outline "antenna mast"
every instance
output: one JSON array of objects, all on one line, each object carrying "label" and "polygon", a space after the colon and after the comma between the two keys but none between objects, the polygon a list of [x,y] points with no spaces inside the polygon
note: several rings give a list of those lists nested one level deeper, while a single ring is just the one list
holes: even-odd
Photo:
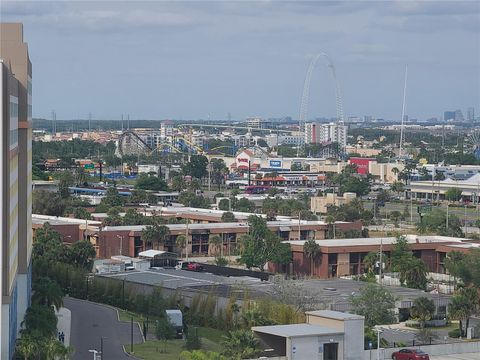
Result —
[{"label": "antenna mast", "polygon": [[401,158],[403,154],[403,150],[404,132],[404,121],[405,115],[406,99],[407,79],[408,69],[408,65],[406,65],[405,68],[405,76],[404,83],[403,100],[402,109],[401,126],[400,135],[399,154],[399,158]]}]

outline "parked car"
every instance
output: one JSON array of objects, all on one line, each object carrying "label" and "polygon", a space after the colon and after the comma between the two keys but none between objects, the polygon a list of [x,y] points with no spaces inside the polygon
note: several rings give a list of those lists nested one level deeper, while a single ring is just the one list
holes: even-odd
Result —
[{"label": "parked car", "polygon": [[403,349],[401,350],[393,353],[392,355],[392,359],[395,360],[430,360],[429,355],[421,350],[413,349]]},{"label": "parked car", "polygon": [[186,269],[186,270],[193,271],[202,271],[203,269],[203,267],[198,263],[188,263]]}]

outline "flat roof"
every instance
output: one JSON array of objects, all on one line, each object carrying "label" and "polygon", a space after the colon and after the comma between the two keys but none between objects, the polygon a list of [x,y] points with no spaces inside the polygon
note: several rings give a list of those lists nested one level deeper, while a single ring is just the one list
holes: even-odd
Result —
[{"label": "flat roof", "polygon": [[[226,228],[248,228],[248,224],[245,222],[233,222],[231,223],[194,223],[188,225],[189,230],[223,229]],[[303,220],[299,222],[298,220],[285,220],[283,221],[268,221],[267,224],[270,227],[284,227],[291,226],[294,230],[298,229],[298,226],[305,226],[326,225],[326,223],[322,221],[307,221]],[[130,225],[128,226],[107,226],[101,230],[104,232],[109,231],[141,231],[148,225]],[[186,230],[186,224],[165,224],[172,231],[177,231]],[[337,224],[346,223],[348,222],[336,222]],[[301,241],[302,245],[304,241]]]},{"label": "flat roof", "polygon": [[252,331],[262,333],[289,338],[290,337],[315,336],[322,335],[343,334],[343,332],[327,327],[317,325],[305,324],[290,324],[288,325],[280,325],[266,326],[252,327]]},{"label": "flat roof", "polygon": [[312,315],[331,319],[344,320],[359,320],[364,319],[364,317],[359,315],[353,314],[346,312],[342,312],[327,310],[319,310],[317,311],[307,311],[306,314],[308,315]]},{"label": "flat roof", "polygon": [[[315,240],[318,245],[326,247],[340,247],[357,246],[361,245],[368,246],[393,245],[397,241],[396,237],[379,237],[377,238],[364,238],[342,239]],[[406,238],[409,244],[417,244],[440,243],[456,243],[461,244],[468,239],[454,237],[438,236],[428,236],[410,235],[406,235]],[[291,241],[284,241],[284,243],[303,246],[307,240],[293,240]]]}]

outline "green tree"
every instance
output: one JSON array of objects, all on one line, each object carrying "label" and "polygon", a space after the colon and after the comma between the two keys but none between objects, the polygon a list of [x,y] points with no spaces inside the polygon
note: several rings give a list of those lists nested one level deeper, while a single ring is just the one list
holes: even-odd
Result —
[{"label": "green tree", "polygon": [[464,285],[472,287],[480,288],[480,249],[471,249],[468,254],[462,255],[453,252],[448,255],[449,260],[446,263],[447,268],[451,274],[461,279]]},{"label": "green tree", "polygon": [[174,328],[166,316],[161,316],[156,322],[155,334],[158,340],[170,340],[174,338],[175,336],[175,330]]},{"label": "green tree", "polygon": [[404,286],[411,287],[409,288],[425,289],[427,284],[426,271],[426,267],[422,260],[414,257],[407,240],[405,236],[398,236],[391,252],[391,264],[392,270],[399,273],[400,277],[400,283]]},{"label": "green tree", "polygon": [[74,210],[74,214],[73,212],[75,218],[80,219],[90,220],[91,218],[91,214],[84,208],[80,207],[76,207]]},{"label": "green tree", "polygon": [[450,201],[459,201],[461,198],[462,194],[462,190],[457,188],[449,188],[445,193],[445,198]]},{"label": "green tree", "polygon": [[80,268],[90,271],[92,270],[93,264],[96,254],[94,246],[88,241],[77,241],[67,248],[67,256],[69,260],[69,263]]},{"label": "green tree", "polygon": [[222,184],[223,184],[225,180],[225,176],[226,176],[228,172],[228,168],[227,168],[223,159],[213,158],[210,160],[211,172],[211,179],[218,187],[219,190]]},{"label": "green tree", "polygon": [[34,303],[27,309],[25,316],[23,325],[27,332],[34,331],[36,336],[43,338],[48,338],[56,335],[57,323],[57,318],[54,311],[53,306],[46,306]]},{"label": "green tree", "polygon": [[176,239],[175,243],[178,248],[180,248],[180,253],[181,259],[183,256],[183,250],[185,249],[186,243],[186,236],[184,235],[178,235],[176,238]]},{"label": "green tree", "polygon": [[23,356],[24,360],[33,359],[35,355],[39,352],[39,342],[37,337],[30,333],[23,333],[19,339],[16,344],[16,351],[19,355]]},{"label": "green tree", "polygon": [[432,211],[425,213],[420,223],[417,223],[417,228],[420,233],[431,233],[443,236],[464,237],[460,221],[455,215],[449,214],[448,225],[448,229],[446,226],[446,212],[435,207]]},{"label": "green tree", "polygon": [[460,288],[456,294],[451,298],[451,302],[448,308],[449,313],[450,317],[454,319],[459,320],[459,329],[461,336],[466,336],[466,330],[469,326],[469,320],[470,316],[476,313],[478,307],[479,299],[478,290],[475,288]]},{"label": "green tree", "polygon": [[193,155],[190,157],[190,161],[182,165],[182,172],[184,175],[188,175],[198,179],[204,178],[207,174],[207,170],[208,160],[206,156],[200,155]]},{"label": "green tree", "polygon": [[424,328],[427,320],[430,320],[434,314],[435,310],[435,306],[433,300],[432,300],[425,296],[415,298],[413,305],[411,309],[411,315],[415,318],[419,320],[421,328]]},{"label": "green tree", "polygon": [[160,249],[160,245],[164,245],[169,240],[170,236],[170,231],[167,226],[158,224],[157,222],[152,225],[148,225],[142,230],[141,237],[144,242],[144,248],[146,249],[147,246],[152,246],[155,241],[157,244],[157,249]]},{"label": "green tree", "polygon": [[235,215],[231,212],[227,211],[223,213],[221,219],[222,222],[236,222],[236,220]]},{"label": "green tree", "polygon": [[261,352],[259,348],[259,342],[250,330],[237,329],[239,330],[230,330],[224,337],[223,344],[222,342],[224,348],[223,355],[230,359],[239,359],[254,358]]},{"label": "green tree", "polygon": [[394,312],[395,304],[395,298],[391,292],[387,288],[374,284],[368,284],[360,290],[360,294],[351,295],[350,300],[353,313],[364,316],[365,318],[365,326],[370,327],[383,324],[390,324],[395,322],[395,316]]},{"label": "green tree", "polygon": [[180,192],[186,189],[187,185],[186,183],[183,175],[177,175],[172,178],[172,186],[171,184],[172,190]]},{"label": "green tree", "polygon": [[289,246],[286,244],[282,243],[279,237],[267,228],[266,220],[260,217],[251,215],[248,219],[249,229],[249,234],[242,236],[242,243],[243,251],[240,257],[239,262],[245,265],[249,268],[256,267],[263,271],[267,262],[270,261],[282,264],[285,264],[291,261],[291,252]]},{"label": "green tree", "polygon": [[399,221],[402,220],[403,217],[401,212],[397,210],[393,210],[395,211],[390,212],[389,216],[390,220],[394,223],[395,227],[398,227],[399,225]]},{"label": "green tree", "polygon": [[223,242],[220,236],[216,235],[209,237],[209,244],[211,244],[213,248],[213,252],[214,252],[216,256],[218,253],[218,249],[223,247]]},{"label": "green tree", "polygon": [[402,182],[396,181],[391,185],[391,190],[397,193],[397,195],[405,191],[405,186]]},{"label": "green tree", "polygon": [[54,216],[62,216],[67,206],[67,202],[58,194],[43,190],[33,190],[33,200],[32,209],[33,213],[38,214]]},{"label": "green tree", "polygon": [[168,187],[165,181],[161,179],[157,176],[152,174],[141,174],[137,179],[135,186],[136,189],[156,191],[167,191]]},{"label": "green tree", "polygon": [[311,239],[308,239],[304,244],[304,252],[306,256],[310,259],[310,274],[313,275],[313,268],[314,260],[316,257],[320,252],[320,247],[315,240]]},{"label": "green tree", "polygon": [[35,279],[32,288],[33,292],[32,301],[37,304],[47,306],[54,306],[58,309],[63,306],[63,292],[60,286],[54,281],[47,277],[40,277]]}]

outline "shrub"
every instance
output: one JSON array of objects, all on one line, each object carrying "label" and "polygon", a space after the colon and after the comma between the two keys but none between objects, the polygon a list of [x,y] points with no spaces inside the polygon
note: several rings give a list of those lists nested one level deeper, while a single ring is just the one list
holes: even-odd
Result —
[{"label": "shrub", "polygon": [[198,330],[196,327],[191,329],[187,332],[185,346],[187,350],[196,350],[201,348],[201,340],[199,336],[198,335]]},{"label": "shrub", "polygon": [[228,259],[224,257],[220,256],[215,258],[215,262],[217,266],[226,266],[228,263]]},{"label": "shrub", "polygon": [[448,336],[452,338],[459,338],[461,334],[460,335],[460,330],[457,328],[454,329],[448,332]]}]

